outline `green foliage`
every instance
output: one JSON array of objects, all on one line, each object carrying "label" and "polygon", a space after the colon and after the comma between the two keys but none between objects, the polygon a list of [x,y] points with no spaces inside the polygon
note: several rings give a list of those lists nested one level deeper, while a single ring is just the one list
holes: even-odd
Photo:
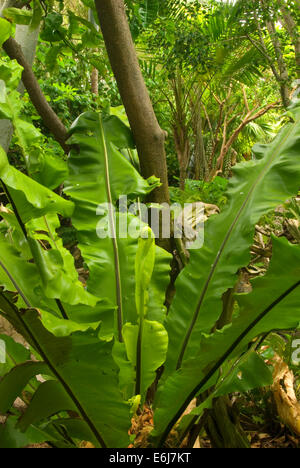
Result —
[{"label": "green foliage", "polygon": [[15,8],[11,7],[13,8],[6,8],[3,12],[3,16],[7,19],[17,24],[24,25],[30,25],[30,24],[32,20],[32,12],[27,10],[20,10],[19,8]]},{"label": "green foliage", "polygon": [[0,36],[0,45],[2,46],[3,43],[10,37],[11,31],[11,26],[9,22],[2,18],[0,18],[1,33]]},{"label": "green foliage", "polygon": [[144,398],[148,389],[154,381],[156,376],[156,370],[164,363],[168,346],[168,336],[165,329],[162,324],[156,321],[147,320],[147,308],[149,300],[149,288],[155,263],[155,244],[151,229],[142,231],[142,235],[147,234],[148,238],[141,237],[138,242],[138,247],[135,264],[135,279],[136,283],[135,292],[135,299],[138,318],[138,324],[126,323],[122,329],[127,356],[131,364],[133,372],[128,375],[132,377],[134,370],[136,374],[135,382],[136,382],[134,394],[140,395]]},{"label": "green foliage", "polygon": [[[239,309],[230,326],[216,332],[212,330],[222,311],[222,295],[237,282],[236,271],[247,264],[255,225],[261,216],[298,191],[299,162],[297,158],[299,147],[299,105],[290,110],[295,119],[283,129],[273,143],[256,149],[256,160],[238,165],[224,195],[224,179],[217,179],[214,186],[200,186],[216,198],[221,192],[228,200],[223,213],[208,220],[204,247],[191,252],[190,262],[176,282],[176,295],[167,319],[164,298],[168,283],[170,256],[155,245],[151,232],[136,216],[122,212],[121,206],[116,204],[119,196],[126,194],[133,200],[147,195],[156,185],[144,180],[119,150],[133,146],[131,133],[125,123],[116,117],[87,112],[75,121],[70,131],[71,154],[68,162],[70,175],[64,189],[72,201],[65,200],[10,166],[2,151],[1,176],[11,203],[4,220],[18,236],[6,236],[0,229],[0,284],[0,312],[25,338],[38,361],[28,361],[28,352],[8,339],[8,351],[15,358],[0,366],[0,411],[7,412],[16,397],[30,395],[27,410],[17,421],[10,417],[1,432],[8,445],[19,446],[29,440],[47,440],[56,446],[71,447],[87,439],[97,447],[126,447],[129,443],[130,418],[156,378],[156,371],[163,363],[165,371],[159,382],[154,404],[155,431],[151,440],[154,446],[161,446],[190,401],[214,385],[213,391],[191,415],[199,417],[216,396],[237,391],[245,391],[272,383],[270,370],[257,353],[255,339],[275,329],[287,330],[299,324],[300,251],[298,245],[291,245],[284,239],[273,239],[273,258],[267,274],[253,282],[253,292],[236,296]],[[70,217],[76,229],[82,256],[91,273],[85,290],[78,281],[73,260],[57,233],[57,212]],[[116,221],[125,216],[133,223],[139,234],[133,238],[120,236]],[[113,237],[97,236],[98,210],[103,229],[115,232]],[[99,211],[110,200],[113,211]],[[188,416],[179,427],[180,432],[190,420]],[[45,380],[39,384],[36,379],[41,373]]]},{"label": "green foliage", "polygon": [[202,201],[203,203],[214,204],[221,208],[226,204],[226,198],[224,194],[228,184],[228,180],[220,177],[216,177],[212,182],[208,182],[192,180],[186,180],[185,190],[183,191],[176,187],[170,187],[170,195],[172,203],[180,203],[180,204],[197,202],[198,201]]},{"label": "green foliage", "polygon": [[22,156],[22,165],[26,168],[26,172],[35,180],[52,189],[57,188],[67,176],[67,167],[64,161],[60,158],[54,155],[44,151],[45,138],[37,128],[30,122],[26,120],[23,114],[24,108],[24,103],[20,98],[20,94],[16,89],[21,78],[22,69],[15,61],[7,62],[0,60],[0,118],[11,120],[15,131],[15,142]]},{"label": "green foliage", "polygon": [[[230,181],[213,173],[224,140],[238,128],[248,107],[257,112],[266,97],[278,100],[278,90],[266,72],[266,61],[257,47],[258,34],[253,12],[257,11],[266,37],[265,20],[274,18],[275,2],[267,12],[255,2],[228,3],[187,1],[127,0],[127,13],[146,79],[162,127],[175,136],[176,144],[170,137],[167,145],[169,162],[175,166],[175,155],[186,143],[190,152],[187,167],[189,176],[184,191],[171,186],[171,201],[182,205],[199,201],[220,206],[221,214],[212,217],[205,223],[205,239],[202,248],[190,251],[189,262],[175,282],[175,298],[170,298],[170,277],[174,281],[175,259],[168,253],[156,245],[150,227],[140,219],[140,205],[160,183],[155,177],[145,180],[141,177],[134,140],[104,50],[96,19],[87,20],[87,7],[94,11],[94,2],[86,0],[72,12],[70,2],[32,1],[29,9],[8,8],[0,20],[0,44],[7,40],[13,29],[10,22],[34,29],[42,22],[35,68],[44,95],[67,127],[74,121],[69,131],[70,152],[67,162],[25,94],[23,100],[17,90],[23,69],[16,62],[0,58],[0,119],[10,119],[15,132],[9,156],[0,147],[0,183],[3,188],[0,229],[0,313],[26,340],[26,348],[5,335],[0,338],[6,344],[7,358],[0,366],[0,411],[7,419],[0,426],[0,447],[15,448],[46,441],[55,447],[75,448],[85,439],[97,447],[126,447],[135,440],[128,436],[133,417],[140,414],[148,395],[155,393],[153,408],[155,427],[147,442],[156,447],[163,447],[175,426],[180,442],[192,422],[200,418],[216,397],[272,385],[272,373],[259,348],[271,331],[285,331],[299,326],[300,249],[283,238],[272,238],[273,252],[268,273],[252,281],[252,293],[234,294],[239,270],[249,264],[255,226],[265,216],[299,192],[300,106],[296,101],[284,118],[290,119],[272,143],[255,146],[251,157],[250,146],[260,138],[268,142],[274,133],[277,111],[270,117],[253,122],[242,130],[227,154],[225,176],[230,175],[233,160],[244,161],[234,167]],[[227,312],[225,295],[232,294],[234,311],[232,323],[217,331],[219,319]],[[202,180],[192,180],[200,147],[207,168]],[[276,31],[284,47],[284,60],[291,60],[291,42],[286,31]],[[99,97],[90,92],[90,74],[94,66],[99,72]],[[300,219],[298,203],[289,201],[287,218]],[[176,426],[186,408],[196,396],[198,406]],[[272,334],[267,341],[275,351],[283,345]],[[76,259],[66,247],[66,235],[76,246]],[[266,50],[275,58],[271,37],[265,39]],[[24,401],[25,409],[21,412],[13,405],[17,397]],[[135,203],[135,210],[127,212],[127,200]],[[243,19],[245,14],[253,16],[246,25]],[[177,181],[177,166],[170,176]],[[248,36],[255,41],[249,48]],[[129,197],[123,205],[121,196]]]},{"label": "green foliage", "polygon": [[[166,369],[174,370],[182,365],[183,360],[193,356],[197,352],[199,345],[199,335],[201,331],[210,332],[222,311],[222,295],[236,283],[236,274],[239,268],[246,266],[249,262],[249,252],[252,242],[255,225],[266,211],[270,211],[281,203],[298,190],[298,179],[293,176],[299,172],[299,162],[296,156],[299,145],[299,121],[300,117],[299,106],[293,108],[295,122],[289,124],[284,127],[272,144],[256,148],[256,160],[246,163],[241,163],[234,168],[234,176],[230,181],[227,194],[228,200],[227,204],[221,215],[208,221],[205,231],[205,243],[202,249],[192,251],[189,265],[181,274],[177,281],[177,293],[167,320],[167,329],[170,337],[169,360],[166,365]],[[187,333],[182,334],[183,328]],[[198,265],[202,266],[201,272]]]},{"label": "green foliage", "polygon": [[13,194],[14,198],[22,215],[23,222],[26,223],[30,220],[35,218],[39,218],[48,213],[52,212],[59,213],[68,217],[72,213],[73,209],[72,203],[60,197],[48,189],[9,165],[6,155],[2,148],[0,148],[0,178]]},{"label": "green foliage", "polygon": [[124,0],[127,7],[127,10],[131,32],[134,39],[137,39],[140,33],[144,30],[151,26],[157,17],[163,0]]},{"label": "green foliage", "polygon": [[[89,269],[89,279],[87,285],[88,290],[94,294],[101,296],[103,289],[118,310],[119,336],[121,335],[121,322],[133,319],[135,288],[134,281],[134,263],[137,247],[137,240],[124,235],[115,237],[122,223],[136,223],[136,218],[122,212],[114,213],[110,212],[111,204],[115,205],[119,198],[125,194],[129,196],[145,196],[157,185],[157,181],[153,184],[144,180],[117,149],[133,147],[132,136],[127,126],[116,117],[111,116],[100,118],[98,114],[90,112],[82,115],[76,120],[71,129],[69,143],[74,146],[69,159],[70,176],[66,182],[65,191],[75,203],[75,210],[72,220],[78,234],[79,247]],[[111,334],[113,325],[113,316],[109,316],[105,332]],[[123,297],[121,291],[127,291]],[[80,147],[80,152],[75,148]],[[88,229],[89,235],[85,235]]]},{"label": "green foliage", "polygon": [[52,42],[51,43],[60,41],[66,32],[66,29],[62,26],[63,22],[63,18],[61,14],[60,13],[53,12],[46,16],[44,27],[44,28],[41,34],[41,39],[48,42]]},{"label": "green foliage", "polygon": [[[285,240],[274,239],[274,255],[270,269],[266,276],[255,280],[253,290],[251,294],[238,297],[240,308],[240,315],[234,319],[229,327],[210,335],[203,335],[194,357],[189,359],[183,364],[181,369],[174,373],[163,383],[158,391],[156,402],[156,430],[155,434],[158,439],[158,444],[162,443],[167,436],[169,428],[176,422],[186,404],[185,400],[187,396],[189,400],[216,384],[222,385],[222,375],[218,378],[217,373],[227,360],[234,358],[234,363],[238,362],[238,358],[246,349],[249,342],[256,337],[275,329],[297,328],[299,317],[298,308],[300,287],[299,260],[300,251],[299,246],[293,246]],[[289,266],[283,272],[282,265],[282,257],[289,261]],[[178,388],[184,388],[183,397],[178,399]],[[170,413],[175,414],[170,424]]]}]

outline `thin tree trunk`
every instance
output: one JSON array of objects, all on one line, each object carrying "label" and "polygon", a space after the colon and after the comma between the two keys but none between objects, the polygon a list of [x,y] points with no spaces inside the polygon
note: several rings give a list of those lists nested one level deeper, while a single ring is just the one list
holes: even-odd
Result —
[{"label": "thin tree trunk", "polygon": [[294,45],[295,51],[295,56],[296,68],[297,78],[300,79],[300,34],[299,34],[297,25],[292,15],[287,8],[285,4],[282,4],[281,9],[283,20],[283,24],[285,27]]},{"label": "thin tree trunk", "polygon": [[289,84],[289,78],[288,71],[286,66],[281,48],[281,45],[276,32],[275,24],[271,21],[267,21],[267,26],[271,39],[273,43],[277,59],[278,66],[280,73],[280,89],[281,93],[282,101],[285,107],[288,107],[290,104],[290,92],[288,82]]},{"label": "thin tree trunk", "polygon": [[[99,72],[97,68],[95,67],[92,68],[91,77],[91,87],[92,93],[96,96],[100,95],[99,94],[99,86],[98,88],[99,82]],[[99,27],[95,20],[93,12],[91,8],[89,8],[89,10],[88,14],[89,20],[94,26],[98,31],[99,29]]]},{"label": "thin tree trunk", "polygon": [[172,121],[174,140],[179,167],[180,177],[180,186],[181,190],[184,190],[190,158],[189,126],[186,109],[186,103],[187,97],[184,82],[180,71],[177,70],[175,77],[170,81],[174,96],[175,104],[172,110]]},{"label": "thin tree trunk", "polygon": [[97,96],[99,95],[98,83],[99,81],[99,73],[97,68],[93,67],[91,74],[91,89],[93,94]]},{"label": "thin tree trunk", "polygon": [[173,127],[173,130],[175,146],[176,151],[179,165],[180,179],[180,190],[184,190],[185,186],[185,182],[187,177],[187,173],[188,167],[190,160],[190,147],[188,137],[186,133],[186,128],[182,128],[179,123],[178,125]]},{"label": "thin tree trunk", "polygon": [[[67,154],[69,150],[68,146],[65,142],[67,138],[67,130],[59,118],[53,110],[47,101],[32,70],[31,62],[34,60],[35,52],[33,37],[29,39],[30,35],[28,30],[28,42],[23,51],[23,49],[15,39],[11,37],[3,44],[3,48],[9,57],[16,60],[23,68],[22,78],[22,82],[28,93],[30,98],[38,113],[55,138],[60,144]],[[0,0],[0,16],[1,16],[4,8],[13,7],[22,9],[21,8],[29,4],[31,2],[29,1]],[[8,133],[3,144],[8,145],[10,140]],[[25,40],[24,34],[27,35],[23,29],[23,34],[20,39],[23,43]],[[23,88],[18,89],[22,92]],[[18,30],[19,26],[15,29]]]},{"label": "thin tree trunk", "polygon": [[20,45],[11,37],[3,44],[3,48],[9,57],[16,60],[23,68],[22,77],[22,81],[28,93],[30,98],[38,113],[42,118],[45,124],[53,134],[55,138],[61,145],[65,152],[68,152],[69,148],[66,143],[67,135],[67,130],[62,122],[53,110],[47,101],[32,70],[23,53]]},{"label": "thin tree trunk", "polygon": [[205,180],[208,176],[208,164],[207,164],[205,148],[203,136],[203,122],[201,114],[201,102],[198,102],[196,110],[194,117],[193,122],[195,137],[195,180]]},{"label": "thin tree trunk", "polygon": [[[258,33],[260,40],[260,48],[252,38],[249,34],[248,37],[253,46],[257,48],[267,61],[280,88],[281,97],[284,107],[288,107],[290,105],[289,78],[288,71],[284,59],[283,53],[281,49],[281,45],[276,31],[275,23],[269,19],[265,21],[265,24],[274,48],[276,57],[276,61],[269,55],[268,50],[266,46],[263,34],[259,19],[256,11],[254,11],[254,16],[256,21]],[[261,4],[264,8],[268,8],[264,0],[261,0]],[[276,65],[277,63],[278,71]]]},{"label": "thin tree trunk", "polygon": [[179,170],[180,168],[180,189],[184,191],[185,187],[185,183],[187,176],[187,171],[185,165],[186,164],[181,164]]},{"label": "thin tree trunk", "polygon": [[[274,20],[267,19],[265,23],[271,40],[274,48],[277,62],[279,71],[279,79],[280,89],[282,100],[284,107],[289,107],[290,103],[289,76],[287,67],[285,62],[281,44],[277,33],[275,24]],[[265,7],[267,6],[265,0],[261,0],[261,4]]]},{"label": "thin tree trunk", "polygon": [[160,179],[162,185],[152,193],[152,200],[158,203],[169,202],[169,198],[165,144],[165,132],[160,128],[142,75],[127,19],[123,0],[95,0],[96,7],[108,55],[112,68],[131,127],[135,140],[139,156],[142,175],[146,178],[154,175]]}]

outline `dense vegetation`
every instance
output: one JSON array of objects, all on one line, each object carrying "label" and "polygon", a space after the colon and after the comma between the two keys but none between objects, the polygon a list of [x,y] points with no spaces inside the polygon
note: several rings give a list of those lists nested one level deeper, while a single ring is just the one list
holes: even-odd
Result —
[{"label": "dense vegetation", "polygon": [[0,143],[0,369],[0,448],[21,448],[45,443],[56,448],[96,447],[101,448],[191,447],[240,448],[273,446],[300,447],[300,339],[300,198],[300,87],[300,0],[244,0],[230,1],[204,0],[39,0],[25,1],[1,0],[0,5]]}]

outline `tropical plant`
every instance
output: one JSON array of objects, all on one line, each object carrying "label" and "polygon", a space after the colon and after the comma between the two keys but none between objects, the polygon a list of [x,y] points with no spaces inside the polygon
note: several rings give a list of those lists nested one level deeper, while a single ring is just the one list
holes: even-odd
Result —
[{"label": "tropical plant", "polygon": [[[190,262],[176,280],[176,293],[169,312],[164,304],[169,281],[171,255],[156,245],[150,227],[141,220],[139,210],[128,213],[119,199],[125,195],[138,205],[160,183],[155,177],[145,181],[121,151],[135,147],[129,127],[115,115],[87,112],[78,117],[69,131],[68,173],[64,181],[64,196],[59,196],[48,188],[10,165],[4,152],[0,148],[0,179],[6,198],[0,235],[0,312],[27,341],[28,350],[6,338],[9,359],[0,368],[0,413],[9,415],[0,435],[8,446],[20,446],[27,442],[46,440],[55,447],[76,447],[82,440],[89,441],[96,447],[126,447],[135,440],[129,437],[132,417],[138,417],[145,405],[153,400],[154,428],[144,444],[160,447],[166,443],[178,446],[216,396],[271,384],[271,372],[256,352],[269,331],[295,328],[299,325],[300,248],[284,239],[273,238],[273,256],[267,275],[253,281],[253,292],[234,296],[239,270],[249,263],[255,225],[262,216],[299,192],[300,105],[296,102],[289,110],[290,121],[271,144],[254,148],[255,159],[236,165],[225,195],[227,200],[221,214],[211,217],[205,224],[205,241],[202,248],[190,251]],[[65,249],[58,233],[60,217],[70,218],[77,232],[78,244],[88,277],[83,285],[79,280],[71,253]],[[12,91],[7,91],[2,81],[0,105],[1,115],[12,120],[17,135],[24,125],[15,112],[11,112]],[[19,395],[28,406],[21,416],[12,406]],[[197,397],[197,407],[187,417],[181,418],[189,403]],[[233,319],[230,326],[215,326],[224,322],[224,315]],[[233,298],[229,305],[222,297],[230,290]],[[19,136],[18,141],[27,157],[26,143]],[[233,305],[236,301],[239,313],[233,314]],[[130,235],[119,228],[130,226]]]},{"label": "tropical plant", "polygon": [[[271,89],[270,76],[266,77],[261,73],[265,68],[264,58],[252,44],[249,49],[249,43],[240,26],[237,7],[229,2],[215,2],[208,4],[204,2],[178,2],[167,15],[159,17],[152,28],[139,37],[138,44],[142,51],[144,75],[148,78],[147,83],[156,104],[155,108],[158,116],[162,113],[160,108],[165,101],[164,114],[160,119],[164,128],[173,136],[174,147],[178,160],[180,179],[180,189],[184,188],[186,177],[209,181],[218,173],[228,176],[232,165],[250,154],[255,139],[247,142],[245,135],[250,126],[256,124],[266,142],[268,138],[263,129],[262,116],[271,112],[279,101],[279,93]],[[245,147],[239,147],[241,138]],[[269,122],[273,119],[268,115]],[[253,88],[255,82],[255,92]]]}]

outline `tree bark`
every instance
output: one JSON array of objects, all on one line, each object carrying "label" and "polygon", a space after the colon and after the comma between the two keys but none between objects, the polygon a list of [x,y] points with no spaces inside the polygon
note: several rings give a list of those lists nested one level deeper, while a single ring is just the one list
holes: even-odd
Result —
[{"label": "tree bark", "polygon": [[[250,35],[247,36],[250,41],[259,51],[267,61],[280,88],[280,92],[283,106],[287,108],[290,104],[289,76],[283,53],[282,48],[276,29],[275,21],[270,18],[263,21],[268,33],[274,49],[276,60],[270,56],[268,52],[259,18],[257,12],[254,10],[254,17],[256,22],[259,38],[260,46],[257,45],[256,41],[252,39]],[[268,6],[265,0],[260,0],[261,5],[266,12],[268,12]]]},{"label": "tree bark", "polygon": [[[91,90],[94,95],[97,96],[99,95],[99,72],[97,68],[95,67],[92,68],[91,77]],[[93,12],[91,8],[89,8],[88,17],[89,20],[93,25],[97,31],[99,31],[99,27],[95,20]]]},{"label": "tree bark", "polygon": [[185,189],[185,183],[187,176],[187,172],[190,160],[190,146],[187,133],[186,128],[180,121],[178,124],[174,125],[173,130],[175,146],[179,165],[180,177],[180,189],[183,190]]},{"label": "tree bark", "polygon": [[160,179],[162,185],[153,191],[151,200],[158,203],[169,202],[169,198],[165,144],[165,133],[159,126],[139,65],[127,18],[123,0],[95,0],[96,7],[108,55],[119,90],[131,127],[139,155],[142,175],[146,178],[154,175]]},{"label": "tree bark", "polygon": [[97,68],[93,67],[91,74],[91,90],[94,95],[97,96],[99,95],[98,83],[99,81],[99,73]]},{"label": "tree bark", "polygon": [[193,120],[194,127],[195,141],[195,153],[194,151],[195,159],[195,180],[206,180],[208,173],[208,168],[204,143],[203,134],[203,123],[201,113],[201,106],[196,106],[198,107],[198,111],[195,116]]}]

